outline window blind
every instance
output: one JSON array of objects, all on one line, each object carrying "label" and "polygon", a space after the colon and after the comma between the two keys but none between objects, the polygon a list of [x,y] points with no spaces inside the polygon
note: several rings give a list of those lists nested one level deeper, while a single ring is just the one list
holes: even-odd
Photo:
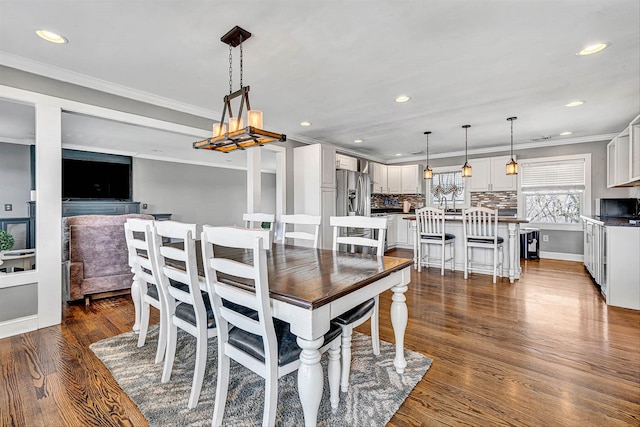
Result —
[{"label": "window blind", "polygon": [[524,190],[553,189],[567,189],[584,190],[586,185],[585,170],[585,159],[565,159],[567,160],[521,163],[521,188]]}]

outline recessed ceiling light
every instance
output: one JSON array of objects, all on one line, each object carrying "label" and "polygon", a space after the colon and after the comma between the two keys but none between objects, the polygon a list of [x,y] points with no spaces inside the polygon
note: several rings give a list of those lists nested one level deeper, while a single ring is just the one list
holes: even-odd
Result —
[{"label": "recessed ceiling light", "polygon": [[355,138],[354,143],[361,143],[364,141],[361,139],[356,139]]},{"label": "recessed ceiling light", "polygon": [[574,101],[564,105],[566,106],[564,107],[574,107],[583,105],[586,102],[584,101]]},{"label": "recessed ceiling light", "polygon": [[566,131],[562,132],[558,135],[563,136],[567,136],[572,134],[572,132],[570,131]]},{"label": "recessed ceiling light", "polygon": [[398,156],[396,157],[401,156],[402,156],[402,153],[396,153],[395,156]]},{"label": "recessed ceiling light", "polygon": [[609,43],[597,43],[586,47],[579,51],[576,55],[583,56],[594,54],[599,52],[603,50],[609,46]]},{"label": "recessed ceiling light", "polygon": [[53,43],[59,44],[63,44],[68,42],[68,40],[64,37],[56,33],[49,31],[40,29],[36,31],[36,34],[43,39]]},{"label": "recessed ceiling light", "polygon": [[399,96],[394,100],[398,103],[403,103],[409,101],[411,98],[407,96],[403,95],[401,96]]},{"label": "recessed ceiling light", "polygon": [[311,123],[307,121],[302,121],[304,122],[300,122],[300,126],[306,127],[311,126]]}]

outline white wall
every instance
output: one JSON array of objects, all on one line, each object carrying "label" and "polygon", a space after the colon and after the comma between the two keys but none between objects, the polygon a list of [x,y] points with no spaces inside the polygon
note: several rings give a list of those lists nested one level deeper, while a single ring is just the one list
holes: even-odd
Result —
[{"label": "white wall", "polygon": [[[199,224],[220,225],[242,225],[242,214],[246,212],[247,200],[247,175],[246,171],[134,158],[133,163],[133,199],[147,205],[147,209],[141,209],[141,213],[171,213],[174,220]],[[262,212],[275,213],[275,174],[262,173]]]}]

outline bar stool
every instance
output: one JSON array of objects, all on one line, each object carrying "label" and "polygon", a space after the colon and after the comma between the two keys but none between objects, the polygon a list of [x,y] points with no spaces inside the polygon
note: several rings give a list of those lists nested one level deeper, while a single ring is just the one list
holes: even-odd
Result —
[{"label": "bar stool", "polygon": [[468,273],[471,268],[472,261],[470,255],[470,249],[474,248],[489,249],[493,251],[493,283],[496,283],[496,278],[498,267],[500,267],[500,275],[502,275],[502,270],[503,248],[504,239],[497,236],[498,224],[498,210],[481,207],[475,207],[473,208],[463,209],[462,215],[463,219],[464,240],[465,246],[464,271],[464,278],[468,279]]}]

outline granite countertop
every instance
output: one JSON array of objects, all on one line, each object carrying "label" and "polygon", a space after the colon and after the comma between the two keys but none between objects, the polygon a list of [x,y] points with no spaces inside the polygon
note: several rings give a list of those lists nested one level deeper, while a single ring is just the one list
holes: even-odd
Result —
[{"label": "granite countertop", "polygon": [[597,222],[598,224],[610,227],[612,226],[623,227],[640,227],[640,219],[621,218],[611,217],[589,216],[581,215],[581,218],[592,221]]}]

